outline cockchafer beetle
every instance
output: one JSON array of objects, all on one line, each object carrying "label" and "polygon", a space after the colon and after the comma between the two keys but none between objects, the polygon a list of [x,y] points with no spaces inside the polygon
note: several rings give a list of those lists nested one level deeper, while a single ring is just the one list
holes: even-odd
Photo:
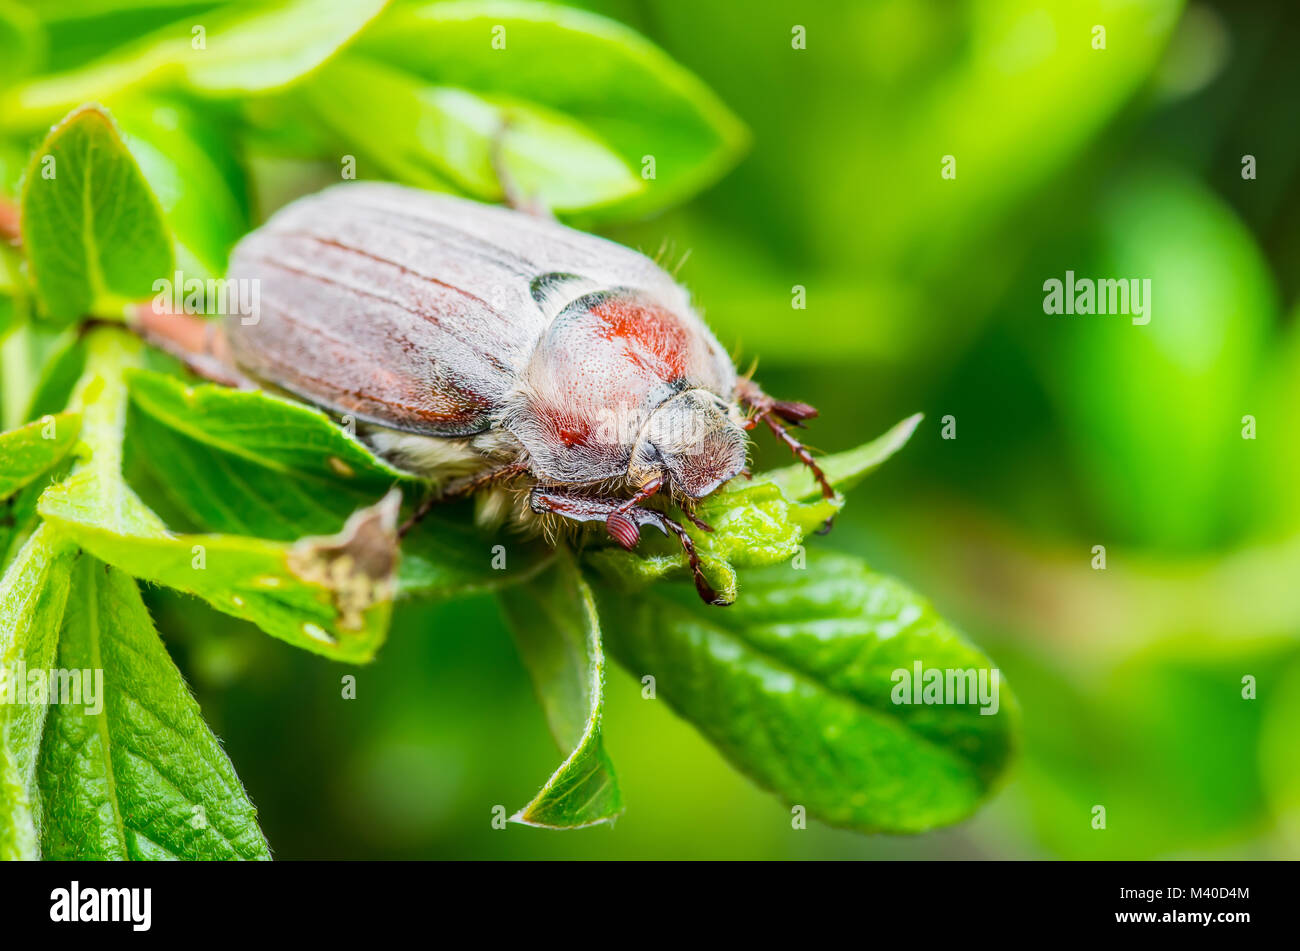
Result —
[{"label": "cockchafer beetle", "polygon": [[382,456],[438,485],[403,528],[408,529],[436,502],[483,491],[491,494],[482,512],[519,521],[601,522],[614,541],[632,550],[646,525],[675,535],[685,550],[702,599],[724,604],[704,577],[692,539],[678,520],[646,502],[664,494],[701,530],[712,530],[693,515],[694,504],[746,470],[747,433],[761,421],[810,469],[828,498],[835,492],[807,449],[786,429],[817,415],[808,404],[775,400],[737,371],[719,342],[692,308],[687,292],[651,259],[630,249],[534,214],[391,184],[358,182],[339,185],[291,203],[242,240],[232,254],[229,279],[256,282],[261,292],[257,318],[204,322],[142,308],[137,323],[140,333],[186,360],[194,371],[223,383],[271,388],[359,421],[359,433]]}]

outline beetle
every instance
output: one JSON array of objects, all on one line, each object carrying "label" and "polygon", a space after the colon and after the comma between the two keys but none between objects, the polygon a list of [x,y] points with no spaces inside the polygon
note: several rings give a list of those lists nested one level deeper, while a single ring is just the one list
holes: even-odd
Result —
[{"label": "beetle", "polygon": [[694,516],[694,504],[746,470],[748,432],[762,422],[810,469],[828,499],[835,492],[806,447],[787,429],[817,415],[810,405],[773,399],[738,370],[693,307],[685,289],[648,257],[608,240],[578,231],[536,214],[386,183],[352,181],[291,202],[237,244],[232,254],[228,279],[257,282],[260,301],[256,319],[201,322],[142,308],[137,329],[212,380],[274,389],[359,422],[358,433],[386,459],[438,485],[403,528],[404,533],[437,502],[479,492],[492,493],[488,508],[523,521],[601,522],[610,537],[631,551],[647,526],[675,535],[686,553],[698,593],[707,603],[725,604],[705,579],[694,544],[680,522],[649,501],[666,496],[701,530],[713,530]]}]

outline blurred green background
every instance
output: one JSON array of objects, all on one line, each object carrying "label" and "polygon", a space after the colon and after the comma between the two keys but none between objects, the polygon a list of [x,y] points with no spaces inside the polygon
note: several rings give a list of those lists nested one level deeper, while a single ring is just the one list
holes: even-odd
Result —
[{"label": "blurred green background", "polygon": [[[611,673],[604,734],[629,807],[615,827],[565,833],[490,825],[493,806],[525,803],[556,765],[556,751],[492,598],[401,607],[380,659],[360,671],[314,659],[167,591],[151,595],[160,628],[252,796],[276,857],[1015,858],[1300,857],[1300,465],[1300,328],[1297,323],[1300,187],[1300,11],[1293,3],[918,1],[797,3],[576,2],[633,27],[702,78],[751,130],[752,146],[732,173],[682,208],[600,231],[653,254],[665,245],[710,323],[771,392],[821,408],[808,438],[827,452],[854,446],[918,409],[927,417],[909,447],[852,494],[834,533],[813,543],[855,552],[924,593],[1000,665],[1023,706],[1024,748],[1007,786],[967,824],[915,838],[867,837],[818,826],[793,831],[787,808],[749,783],[622,670]],[[1043,314],[1043,281],[1077,275],[1152,280],[1152,322]],[[337,157],[314,165],[250,145],[263,212],[282,190],[337,178]],[[51,55],[71,66],[105,46],[101,33],[73,21]],[[138,34],[158,22],[148,11],[110,22]],[[759,440],[759,467],[786,463],[779,445]],[[341,677],[357,675],[357,700],[340,700]],[[807,310],[791,309],[792,286],[806,287]],[[792,49],[793,26],[806,27],[807,49]],[[1093,806],[1106,807],[1107,829],[1093,829]],[[955,156],[956,178],[940,177],[943,156]],[[1092,569],[1095,545],[1106,546],[1106,570]],[[1095,24],[1106,26],[1106,49],[1092,48]],[[955,418],[956,439],[940,438],[943,417]],[[1258,177],[1243,179],[1243,155],[1254,156]],[[1256,698],[1243,699],[1243,677],[1255,678]],[[1246,415],[1255,417],[1256,439],[1242,438]]]}]

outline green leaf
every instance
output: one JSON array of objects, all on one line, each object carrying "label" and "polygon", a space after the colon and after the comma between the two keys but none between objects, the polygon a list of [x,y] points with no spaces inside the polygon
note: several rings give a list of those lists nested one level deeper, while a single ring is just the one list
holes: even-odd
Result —
[{"label": "green leaf", "polygon": [[749,142],[745,128],[705,84],[633,30],[601,16],[544,3],[520,2],[454,2],[395,6],[360,37],[355,50],[387,65],[407,70],[433,86],[461,88],[483,97],[504,97],[517,103],[531,103],[571,118],[608,143],[628,167],[641,171],[646,156],[654,157],[655,175],[640,194],[606,209],[612,214],[644,213],[675,204],[712,183],[733,165]]},{"label": "green leaf", "polygon": [[588,127],[547,108],[506,97],[481,95],[459,88],[427,85],[388,67],[345,54],[337,59],[303,87],[303,100],[346,144],[346,149],[363,154],[389,174],[417,186],[445,189],[449,186],[478,199],[496,201],[505,197],[493,161],[494,152],[520,193],[556,211],[573,211],[615,202],[644,191],[642,179]]},{"label": "green leaf", "polygon": [[83,556],[76,567],[58,646],[57,668],[82,673],[82,702],[51,704],[42,744],[39,777],[44,805],[42,845],[49,859],[269,859],[269,851],[241,783],[164,648],[130,576]]},{"label": "green leaf", "polygon": [[[686,522],[686,527],[694,541],[706,575],[723,600],[734,601],[738,595],[736,569],[772,565],[798,556],[808,534],[819,530],[842,508],[843,498],[823,499],[818,485],[802,464],[760,474],[751,481],[736,479],[699,503],[695,514],[714,530],[707,533]],[[689,562],[675,540],[659,538],[654,532],[644,532],[637,552],[631,553],[611,545],[593,550],[585,557],[601,573],[629,590],[668,575],[683,575]],[[902,447],[920,422],[920,413],[900,422],[880,437],[853,450],[819,458],[818,462],[834,487],[841,491],[853,486]]]},{"label": "green leaf", "polygon": [[[54,538],[46,529],[35,531],[0,581],[0,860],[39,859],[40,798],[36,778],[40,747],[46,718],[47,696],[31,697],[25,692],[29,672],[49,670],[54,664],[59,631],[68,595],[74,550]],[[18,702],[20,689],[23,702]]]},{"label": "green leaf", "polygon": [[700,604],[692,592],[657,585],[634,599],[602,589],[600,601],[607,614],[622,619],[606,631],[609,650],[636,677],[654,675],[658,693],[695,726],[739,769],[787,802],[828,823],[865,831],[918,832],[959,821],[971,813],[991,790],[1012,757],[1015,703],[999,675],[996,713],[982,715],[993,704],[896,704],[904,672],[910,677],[919,663],[924,671],[990,671],[991,662],[942,621],[928,604],[894,580],[873,573],[855,558],[811,553],[805,571],[783,566],[749,572],[743,598],[724,610]]},{"label": "green leaf", "polygon": [[142,88],[178,88],[204,97],[226,97],[260,93],[290,85],[328,60],[383,8],[387,0],[356,0],[346,3],[320,3],[315,0],[271,0],[260,4],[234,5],[174,22],[94,63],[60,74],[42,77],[18,88],[0,104],[0,126],[27,128],[82,101],[106,98],[127,90]]},{"label": "green leaf", "polygon": [[73,461],[71,456],[66,456],[50,469],[36,477],[11,497],[0,502],[0,571],[5,569],[39,525],[40,521],[37,511],[38,498],[51,483],[66,476]]},{"label": "green leaf", "polygon": [[87,477],[79,473],[45,491],[37,509],[46,522],[99,558],[140,578],[203,598],[217,610],[254,623],[266,633],[301,648],[344,662],[361,663],[371,660],[386,636],[395,588],[397,499],[395,495],[355,514],[337,535],[301,539],[293,544],[235,535],[173,535],[132,493],[121,496],[111,519],[105,517]]},{"label": "green leaf", "polygon": [[[907,443],[923,418],[923,414],[918,413],[902,420],[879,437],[854,449],[817,458],[818,464],[837,491],[844,492],[854,487],[864,477],[889,459]],[[807,467],[800,463],[763,473],[756,477],[756,481],[775,483],[789,499],[806,499],[820,495],[820,488]]]},{"label": "green leaf", "polygon": [[56,416],[50,416],[5,433],[0,433],[0,501],[8,498],[29,482],[52,467],[69,452],[75,443],[80,429],[80,416],[74,413],[64,413]]},{"label": "green leaf", "polygon": [[552,549],[541,540],[507,539],[473,524],[468,505],[453,505],[428,515],[403,540],[398,579],[398,595],[428,598],[447,598],[466,594],[496,591],[532,578],[552,557]]},{"label": "green leaf", "polygon": [[158,203],[120,138],[109,115],[99,106],[85,106],[74,111],[52,130],[31,159],[22,191],[21,231],[31,276],[46,313],[57,321],[69,322],[100,309],[106,314],[123,301],[151,297],[154,279],[171,274],[173,258],[170,239]]},{"label": "green leaf", "polygon": [[592,592],[567,553],[560,551],[550,569],[530,581],[502,592],[501,602],[523,660],[531,675],[553,735],[567,757],[532,801],[512,817],[514,822],[546,828],[576,828],[614,820],[623,808],[621,794],[600,734],[603,714],[604,668],[600,626]]},{"label": "green leaf", "polygon": [[[390,614],[397,558],[396,525],[400,496],[394,492],[373,506],[356,512],[337,535],[301,539],[293,544],[239,535],[174,535],[122,479],[122,464],[127,392],[124,376],[143,359],[141,342],[123,332],[104,329],[89,335],[86,371],[72,403],[82,411],[83,437],[90,454],[67,479],[46,489],[36,509],[49,524],[100,559],[135,576],[202,597],[219,610],[257,624],[265,632],[300,647],[344,661],[359,662],[370,660],[385,636]],[[280,459],[296,451],[285,446]]]},{"label": "green leaf", "polygon": [[258,391],[239,390],[210,384],[191,386],[162,373],[134,370],[126,374],[132,403],[158,422],[209,447],[257,463],[275,471],[281,480],[313,479],[318,491],[340,484],[381,492],[397,481],[413,477],[387,464],[319,410]]},{"label": "green leaf", "polygon": [[55,72],[92,62],[119,46],[154,32],[160,22],[172,22],[182,16],[193,17],[219,5],[220,0],[59,0],[55,2],[40,0],[39,5],[40,22],[48,36],[48,55],[43,65],[45,70]]},{"label": "green leaf", "polygon": [[[168,500],[202,531],[251,535],[284,541],[335,531],[345,518],[394,484],[413,485],[411,475],[389,465],[319,411],[276,396],[204,384],[191,387],[164,373],[136,370],[126,373],[133,407],[127,433],[128,446],[148,446],[138,460],[155,476]],[[432,512],[403,542],[398,581],[399,594],[439,598],[498,589],[529,577],[550,554],[543,544],[517,541],[502,546],[501,539],[474,526],[465,505]]]},{"label": "green leaf", "polygon": [[84,369],[85,361],[85,348],[81,337],[73,331],[61,342],[54,345],[53,351],[42,362],[39,375],[27,401],[26,418],[35,419],[49,415],[55,415],[66,406]]},{"label": "green leaf", "polygon": [[[333,532],[353,510],[371,503],[383,491],[349,483],[344,477],[328,480],[314,478],[237,451],[229,451],[208,441],[208,433],[191,434],[168,426],[133,402],[128,418],[127,471],[134,474],[137,467],[144,467],[169,504],[158,507],[184,513],[186,527],[203,531],[241,534],[287,541],[306,535]],[[323,453],[320,461],[327,464],[328,456]]]}]

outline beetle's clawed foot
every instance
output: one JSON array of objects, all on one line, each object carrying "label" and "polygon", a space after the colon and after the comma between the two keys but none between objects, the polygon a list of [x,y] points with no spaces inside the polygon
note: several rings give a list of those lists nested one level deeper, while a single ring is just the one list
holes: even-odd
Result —
[{"label": "beetle's clawed foot", "polygon": [[701,572],[697,570],[693,572],[694,582],[697,592],[703,601],[712,606],[729,606],[735,602],[723,599],[710,584]]},{"label": "beetle's clawed foot", "polygon": [[[640,527],[652,526],[664,533],[676,536],[686,555],[696,589],[702,599],[711,605],[724,606],[733,603],[720,596],[704,575],[701,562],[693,540],[680,523],[662,512],[637,505],[628,506],[626,500],[600,498],[567,494],[561,490],[538,486],[531,491],[530,504],[534,512],[555,514],[579,522],[603,521],[607,533],[623,548],[632,551],[640,541]],[[712,532],[712,528],[689,513],[684,514],[703,530]]]}]

